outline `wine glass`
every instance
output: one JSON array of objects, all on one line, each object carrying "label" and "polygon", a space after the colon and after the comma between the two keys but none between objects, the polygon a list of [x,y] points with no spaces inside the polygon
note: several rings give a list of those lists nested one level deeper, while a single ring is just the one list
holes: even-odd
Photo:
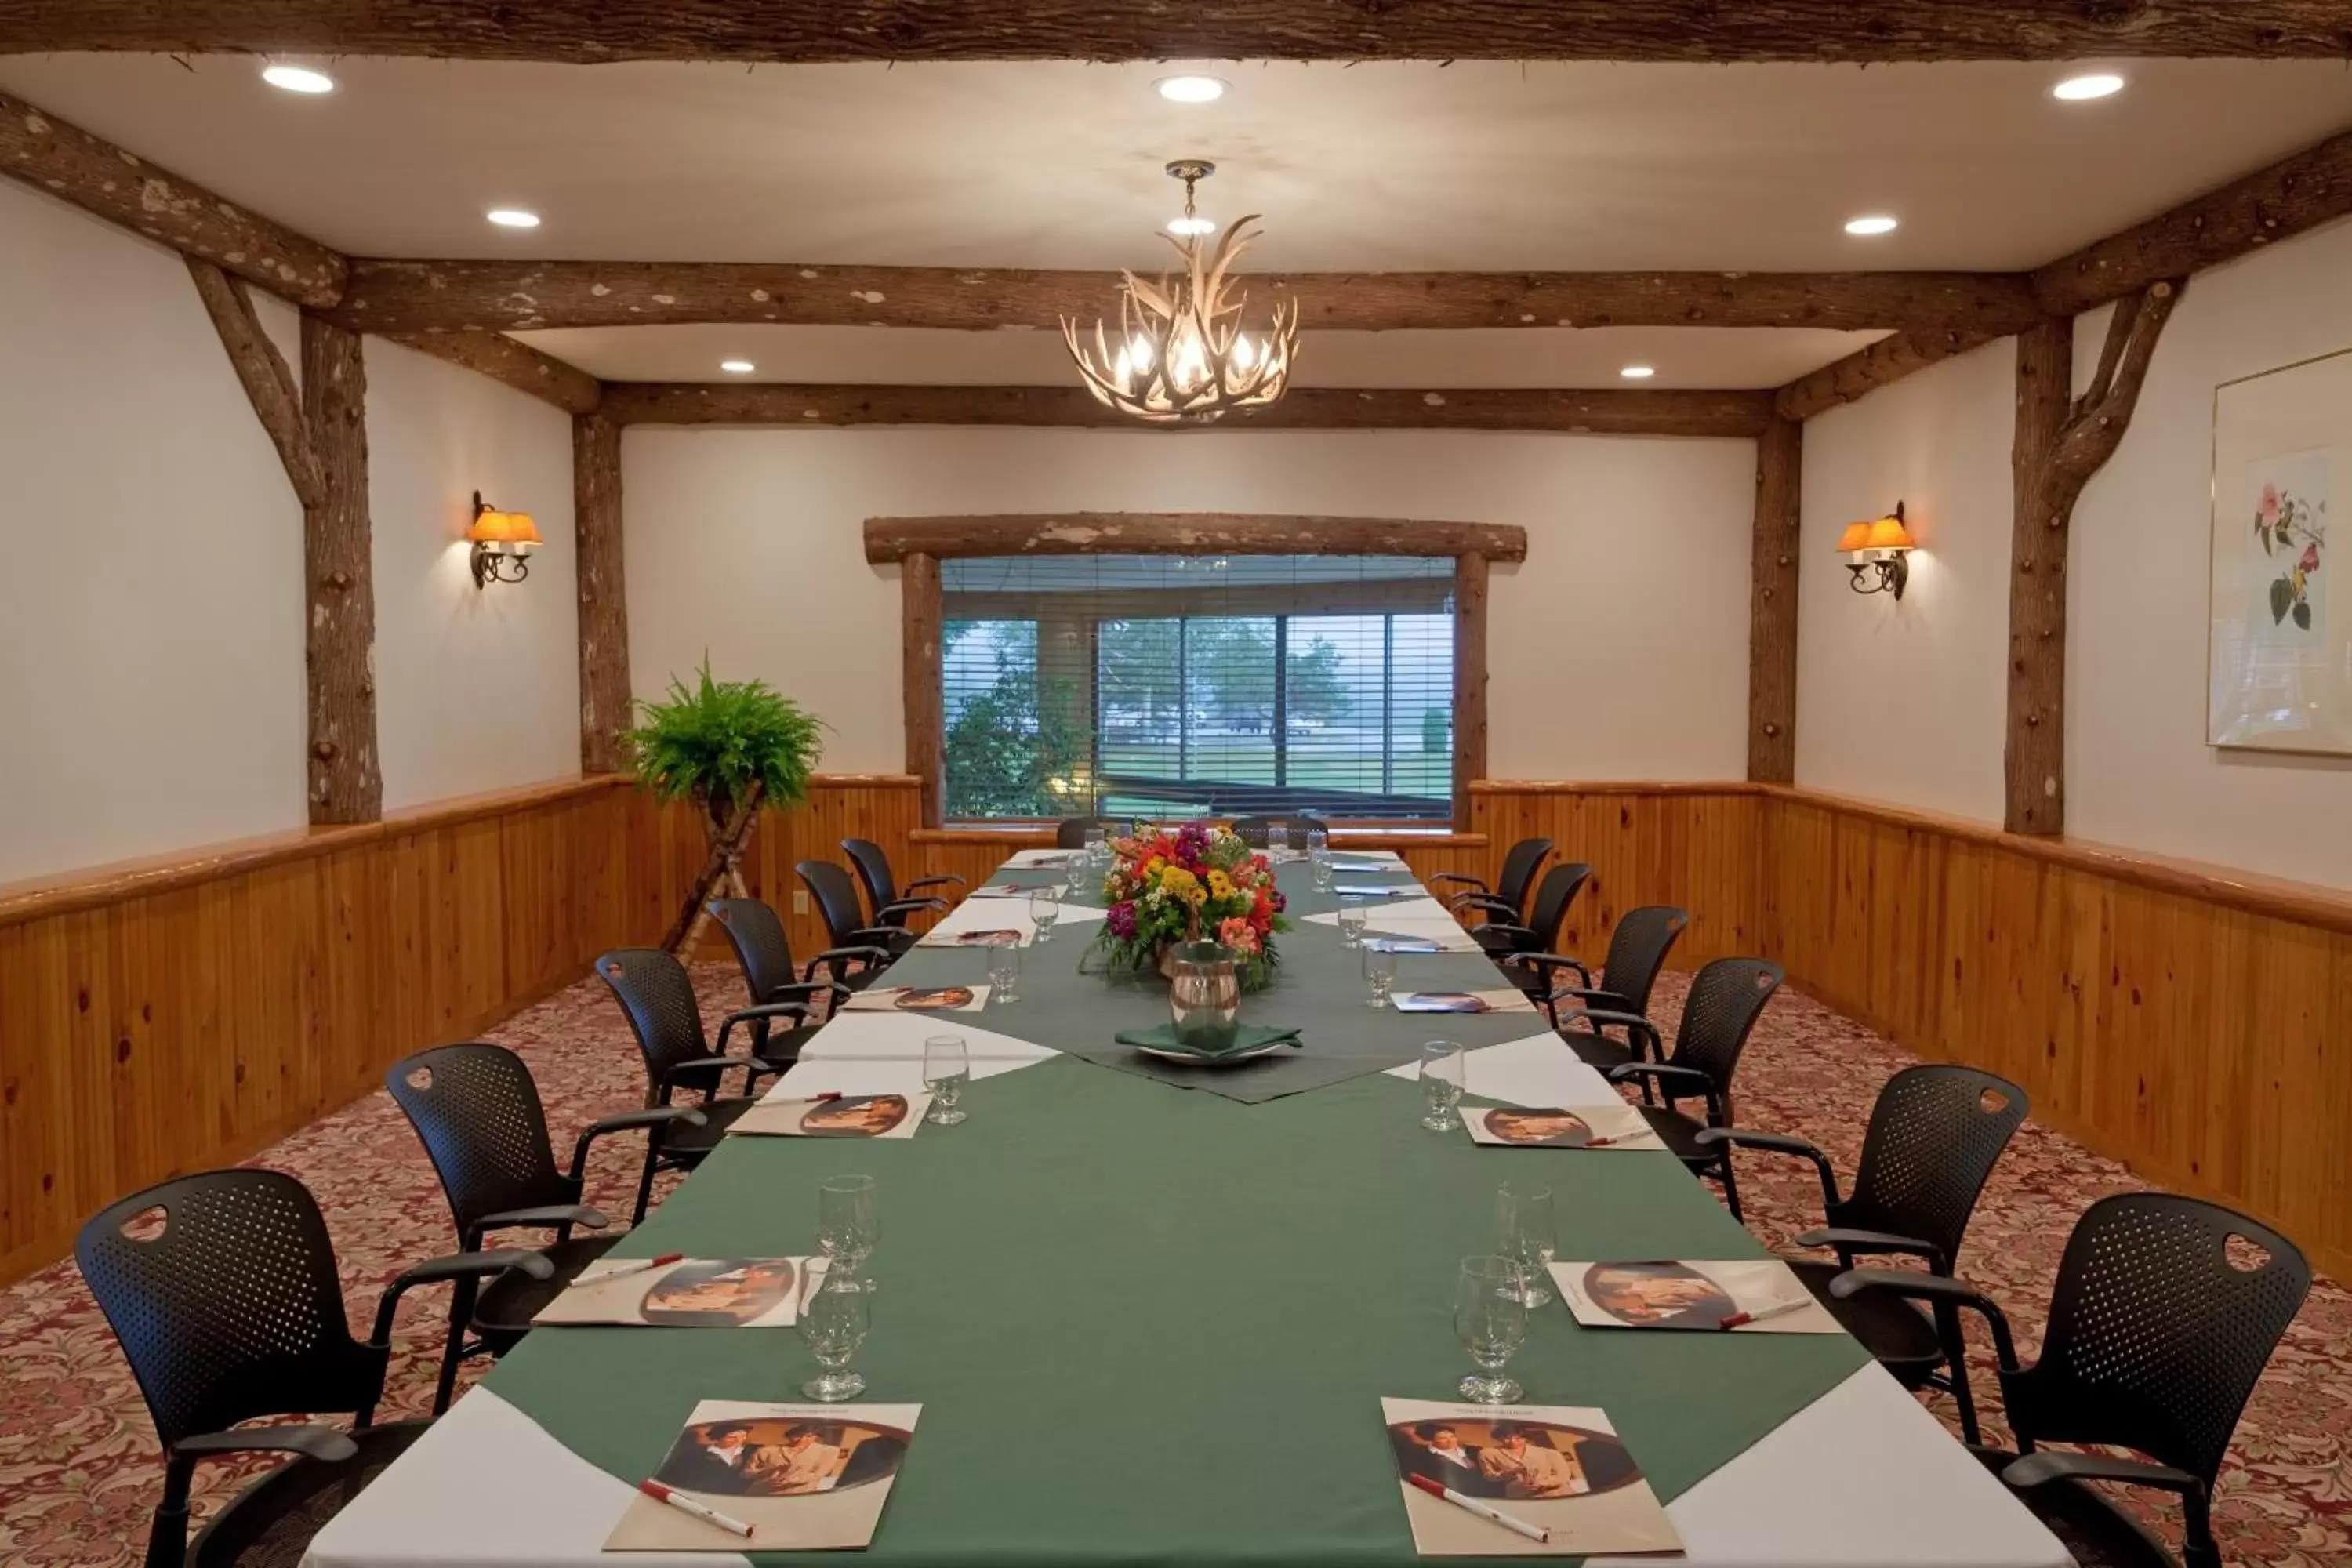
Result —
[{"label": "wine glass", "polygon": [[999,945],[988,948],[987,967],[992,992],[991,1002],[995,1005],[1007,1005],[1018,1000],[1017,988],[1021,972],[1021,952],[1016,946]]},{"label": "wine glass", "polygon": [[1051,931],[1060,913],[1060,890],[1051,885],[1034,889],[1028,898],[1028,910],[1034,931],[1034,942],[1041,946],[1049,941]]},{"label": "wine glass", "polygon": [[1270,860],[1288,856],[1290,845],[1290,829],[1287,824],[1278,822],[1270,826],[1266,831],[1266,847]]},{"label": "wine glass", "polygon": [[1101,865],[1108,858],[1108,847],[1106,828],[1099,825],[1091,825],[1084,830],[1083,847],[1087,865]]},{"label": "wine glass", "polygon": [[1425,1092],[1426,1110],[1421,1124],[1431,1131],[1450,1131],[1456,1126],[1457,1108],[1465,1089],[1466,1054],[1461,1043],[1441,1040],[1424,1043],[1420,1056],[1420,1078]]},{"label": "wine glass", "polygon": [[1542,1282],[1556,1254],[1556,1228],[1552,1191],[1548,1186],[1506,1183],[1497,1189],[1496,1203],[1496,1252],[1517,1262],[1521,1268],[1518,1299],[1522,1306],[1533,1310],[1548,1304],[1553,1298]]},{"label": "wine glass", "polygon": [[1521,1397],[1521,1384],[1501,1374],[1526,1337],[1528,1309],[1520,1299],[1523,1269],[1516,1260],[1497,1255],[1465,1258],[1459,1267],[1454,1323],[1459,1340],[1477,1371],[1463,1378],[1458,1386],[1463,1397],[1475,1403],[1498,1405],[1512,1403]]},{"label": "wine glass", "polygon": [[1368,984],[1369,994],[1365,1006],[1375,1009],[1383,1009],[1389,1005],[1390,994],[1397,971],[1397,955],[1384,949],[1364,943],[1360,948],[1362,971]]},{"label": "wine glass", "polygon": [[956,1125],[967,1120],[969,1113],[959,1108],[961,1093],[970,1080],[969,1056],[965,1041],[960,1035],[940,1035],[925,1038],[923,1079],[934,1100],[924,1120],[935,1125]]},{"label": "wine glass", "polygon": [[801,1392],[811,1399],[830,1404],[852,1399],[866,1389],[866,1379],[849,1366],[870,1329],[873,1291],[870,1283],[860,1289],[850,1281],[835,1282],[831,1269],[804,1271],[803,1292],[796,1308],[796,1325],[820,1367],[819,1376],[803,1384]]},{"label": "wine glass", "polygon": [[1360,902],[1352,900],[1342,904],[1337,914],[1337,922],[1343,946],[1351,949],[1360,945],[1369,922],[1369,911]]},{"label": "wine glass", "polygon": [[875,1180],[870,1175],[852,1174],[829,1177],[820,1184],[817,1237],[828,1265],[824,1272],[832,1289],[851,1293],[863,1289],[856,1275],[879,1241],[879,1226]]},{"label": "wine glass", "polygon": [[1328,830],[1318,827],[1312,827],[1307,830],[1306,837],[1307,850],[1310,857],[1328,858],[1329,852],[1329,836]]}]

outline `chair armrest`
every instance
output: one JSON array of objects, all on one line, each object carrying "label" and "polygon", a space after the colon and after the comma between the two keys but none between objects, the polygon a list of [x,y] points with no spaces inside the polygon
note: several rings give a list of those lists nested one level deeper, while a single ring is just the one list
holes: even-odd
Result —
[{"label": "chair armrest", "polygon": [[2039,1450],[2013,1460],[2000,1471],[2000,1479],[2014,1489],[2026,1490],[2059,1480],[2113,1482],[2152,1487],[2180,1494],[2200,1509],[2208,1492],[2204,1483],[2196,1476],[2172,1467],[2100,1453]]},{"label": "chair armrest", "polygon": [[1928,1262],[1930,1274],[1944,1275],[1950,1266],[1941,1248],[1923,1239],[1894,1233],[1846,1227],[1826,1227],[1804,1233],[1794,1238],[1795,1245],[1807,1247],[1833,1247],[1839,1252],[1842,1262],[1850,1268],[1853,1255],[1890,1253],[1919,1257]]},{"label": "chair armrest", "polygon": [[174,1459],[189,1459],[246,1452],[281,1452],[331,1463],[351,1459],[357,1452],[357,1446],[346,1433],[326,1426],[306,1425],[232,1429],[188,1436],[171,1446],[171,1455]]},{"label": "chair armrest", "polygon": [[583,1205],[553,1205],[504,1211],[481,1217],[465,1230],[460,1243],[469,1250],[478,1249],[485,1233],[509,1227],[553,1228],[565,1229],[576,1225],[591,1229],[602,1229],[611,1222],[601,1210]]},{"label": "chair armrest", "polygon": [[[771,1002],[741,1009],[730,1014],[723,1020],[715,1047],[720,1056],[726,1056],[730,1034],[738,1024],[779,1017],[796,1017],[805,1025],[814,1006],[809,1001],[794,1002]],[[835,987],[846,992],[846,987]]]},{"label": "chair armrest", "polygon": [[892,959],[902,955],[916,939],[916,933],[900,927],[889,926],[873,926],[855,930],[848,933],[851,940],[845,946],[880,948]]},{"label": "chair armrest", "polygon": [[1516,919],[1520,911],[1517,906],[1498,897],[1480,892],[1467,892],[1455,895],[1447,901],[1447,908],[1457,912],[1466,909],[1475,909],[1510,916]]},{"label": "chair armrest", "polygon": [[513,1268],[541,1282],[554,1277],[554,1264],[540,1252],[512,1249],[498,1249],[446,1255],[415,1265],[396,1278],[381,1295],[371,1345],[376,1348],[388,1347],[398,1302],[409,1289],[424,1285],[492,1278]]},{"label": "chair armrest", "polygon": [[821,966],[838,983],[847,965],[851,963],[877,968],[887,966],[896,956],[890,950],[876,945],[843,947],[829,949],[814,956],[803,967],[803,981],[812,981]]},{"label": "chair armrest", "polygon": [[1591,985],[1591,974],[1588,967],[1576,958],[1559,954],[1540,952],[1512,954],[1506,962],[1540,971],[1548,974],[1561,969],[1573,969],[1586,986]]},{"label": "chair armrest", "polygon": [[924,888],[937,886],[966,886],[966,879],[959,876],[948,874],[932,876],[917,879],[907,885],[903,892],[912,895]]},{"label": "chair armrest", "polygon": [[[1781,1153],[1808,1160],[1814,1165],[1821,1183],[1825,1214],[1840,1201],[1832,1168],[1828,1157],[1818,1147],[1802,1139],[1785,1135],[1726,1128],[1711,1128],[1698,1133],[1695,1142],[1702,1147],[1727,1146],[1740,1147]],[[1852,1261],[1841,1248],[1841,1262],[1850,1268]],[[1832,1245],[1824,1242],[1804,1245]]]},{"label": "chair armrest", "polygon": [[592,1142],[599,1138],[624,1131],[643,1129],[659,1130],[675,1123],[697,1126],[705,1124],[708,1119],[701,1110],[687,1107],[663,1106],[609,1115],[593,1122],[583,1129],[577,1141],[569,1178],[576,1186],[583,1179]]},{"label": "chair armrest", "polygon": [[1974,1288],[1952,1278],[1905,1269],[1852,1268],[1832,1278],[1829,1293],[1837,1300],[1850,1300],[1870,1291],[1883,1291],[1936,1307],[1939,1313],[1961,1308],[1974,1310],[1985,1318],[1993,1334],[1999,1366],[2005,1373],[2019,1371],[2011,1331],[1999,1305]]},{"label": "chair armrest", "polygon": [[1489,920],[1466,931],[1491,956],[1509,957],[1540,947],[1540,940],[1532,929],[1522,925]]},{"label": "chair armrest", "polygon": [[1465,884],[1483,893],[1491,891],[1489,884],[1480,878],[1465,874],[1445,872],[1447,873],[1434,873],[1426,879],[1427,883],[1453,883]]},{"label": "chair armrest", "polygon": [[949,906],[945,900],[937,898],[902,898],[885,904],[874,912],[877,922],[887,922],[895,914],[903,919],[905,915],[926,910],[945,910]]},{"label": "chair armrest", "polygon": [[1710,1124],[1719,1124],[1723,1120],[1722,1105],[1715,1081],[1696,1068],[1658,1062],[1635,1061],[1621,1064],[1608,1069],[1604,1075],[1612,1084],[1646,1079],[1654,1083],[1671,1106],[1675,1099],[1696,1095],[1704,1098]]},{"label": "chair armrest", "polygon": [[740,1068],[747,1069],[746,1093],[761,1076],[782,1074],[794,1064],[769,1062],[755,1057],[727,1055],[713,1055],[682,1060],[671,1065],[663,1075],[664,1087],[674,1085],[682,1074],[703,1069],[716,1069],[722,1075],[728,1069]]},{"label": "chair armrest", "polygon": [[[1662,1061],[1664,1055],[1661,1036],[1654,1024],[1641,1014],[1586,1008],[1572,1008],[1559,1026],[1565,1028],[1580,1021],[1594,1024],[1597,1033],[1602,1027],[1612,1026],[1623,1027],[1638,1058],[1646,1044],[1649,1053]],[[1694,1068],[1677,1068],[1671,1071],[1712,1084]]]}]

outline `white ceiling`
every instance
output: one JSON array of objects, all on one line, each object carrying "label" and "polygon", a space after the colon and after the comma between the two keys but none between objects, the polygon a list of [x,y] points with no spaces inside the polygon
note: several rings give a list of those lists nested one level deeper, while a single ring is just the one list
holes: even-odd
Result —
[{"label": "white ceiling", "polygon": [[[1593,387],[1624,384],[1618,373],[1626,364],[1647,363],[1658,372],[1650,387],[1733,388],[1780,385],[1885,335],[1802,329],[1631,328],[1539,329],[1303,333],[1294,384],[1305,386],[1430,388]],[[1059,332],[748,325],[625,327],[517,332],[511,335],[604,379],[702,382],[751,381],[931,384],[1064,384],[1074,377]],[[734,357],[752,361],[757,370],[748,377],[722,373],[719,363]]]},{"label": "white ceiling", "polygon": [[[1225,165],[1205,193],[1213,215],[1264,211],[1268,232],[1255,266],[1319,269],[2022,268],[2035,265],[2352,123],[2352,74],[2330,62],[2133,61],[2120,98],[2069,106],[2047,97],[2062,68],[2044,65],[1223,64],[1234,90],[1212,107],[1171,106],[1150,89],[1168,67],[1059,63],[770,67],[656,64],[583,67],[352,59],[330,63],[341,89],[309,100],[267,89],[248,58],[71,56],[0,59],[0,85],[352,254],[1104,268],[1160,263],[1150,231],[1174,209],[1165,159],[1203,153]],[[1877,242],[1846,237],[1842,220],[1868,209],[1899,214],[1902,231]],[[506,203],[539,209],[546,225],[528,235],[490,229],[480,214]]]}]

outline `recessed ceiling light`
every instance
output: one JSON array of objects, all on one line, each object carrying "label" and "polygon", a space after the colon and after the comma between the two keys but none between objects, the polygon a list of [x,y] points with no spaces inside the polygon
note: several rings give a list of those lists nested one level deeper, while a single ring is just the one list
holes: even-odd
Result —
[{"label": "recessed ceiling light", "polygon": [[316,95],[329,93],[334,90],[336,84],[331,77],[318,70],[292,64],[274,63],[266,66],[261,74],[265,82],[281,89],[300,94]]},{"label": "recessed ceiling light", "polygon": [[1893,232],[1899,226],[1897,219],[1891,216],[1872,215],[1854,217],[1847,221],[1843,226],[1847,234],[1859,237],[1876,237]]},{"label": "recessed ceiling light", "polygon": [[1213,219],[1195,216],[1172,217],[1165,226],[1168,233],[1181,237],[1203,236],[1214,232],[1217,226]]},{"label": "recessed ceiling light", "polygon": [[742,359],[729,359],[721,362],[719,367],[724,372],[736,374],[748,374],[755,371],[756,367],[753,362]]},{"label": "recessed ceiling light", "polygon": [[2109,73],[2095,73],[2072,77],[2059,82],[2052,90],[2053,97],[2065,101],[2082,101],[2106,98],[2120,92],[2126,84],[2121,76]]},{"label": "recessed ceiling light", "polygon": [[1201,104],[1215,101],[1224,94],[1227,84],[1220,79],[1202,75],[1183,75],[1161,79],[1155,84],[1161,98],[1170,101],[1187,104]]},{"label": "recessed ceiling light", "polygon": [[517,208],[493,208],[485,215],[489,223],[501,226],[522,229],[535,228],[541,225],[541,217],[533,212]]},{"label": "recessed ceiling light", "polygon": [[1647,364],[1630,364],[1622,368],[1620,374],[1622,378],[1632,380],[1648,380],[1656,374],[1654,367]]}]

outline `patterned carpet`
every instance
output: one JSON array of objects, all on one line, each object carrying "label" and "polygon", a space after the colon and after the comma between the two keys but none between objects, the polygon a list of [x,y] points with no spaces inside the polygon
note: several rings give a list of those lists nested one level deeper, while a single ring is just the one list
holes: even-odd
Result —
[{"label": "patterned carpet", "polygon": [[[0,1289],[0,1563],[135,1565],[161,1479],[152,1431],[127,1367],[70,1262]],[[2352,1552],[2352,1296],[2322,1280],[2280,1350],[2242,1421],[2221,1479],[2214,1528],[2231,1563],[2342,1568]],[[258,1163],[299,1175],[320,1197],[337,1241],[353,1322],[364,1328],[382,1284],[407,1263],[453,1247],[448,1211],[413,1132],[381,1091],[275,1146]],[[2004,1303],[2031,1356],[2059,1255],[2074,1215],[2095,1197],[2138,1185],[2122,1167],[2029,1121],[1993,1175],[1963,1252],[1961,1272]],[[1893,1046],[1808,999],[1784,992],[1759,1026],[1740,1072],[1741,1123],[1811,1138],[1849,1174],[1878,1084],[1910,1058]],[[493,1037],[527,1056],[545,1094],[559,1148],[586,1119],[636,1104],[643,1083],[632,1038],[602,985],[586,981],[515,1019]],[[1802,1163],[1744,1157],[1740,1175],[1751,1227],[1774,1246],[1819,1223],[1819,1185]],[[388,1414],[421,1414],[430,1395],[442,1300],[427,1294],[402,1312]],[[617,1215],[627,1212],[638,1146],[614,1139],[598,1154],[588,1199]],[[709,1011],[740,1004],[731,969],[702,968],[695,978]],[[247,1472],[217,1463],[200,1472],[199,1511],[216,1507]],[[1682,979],[1667,976],[1654,1011],[1664,1023],[1680,1008]],[[1989,1349],[1981,1347],[1980,1391],[1992,1388]]]}]

